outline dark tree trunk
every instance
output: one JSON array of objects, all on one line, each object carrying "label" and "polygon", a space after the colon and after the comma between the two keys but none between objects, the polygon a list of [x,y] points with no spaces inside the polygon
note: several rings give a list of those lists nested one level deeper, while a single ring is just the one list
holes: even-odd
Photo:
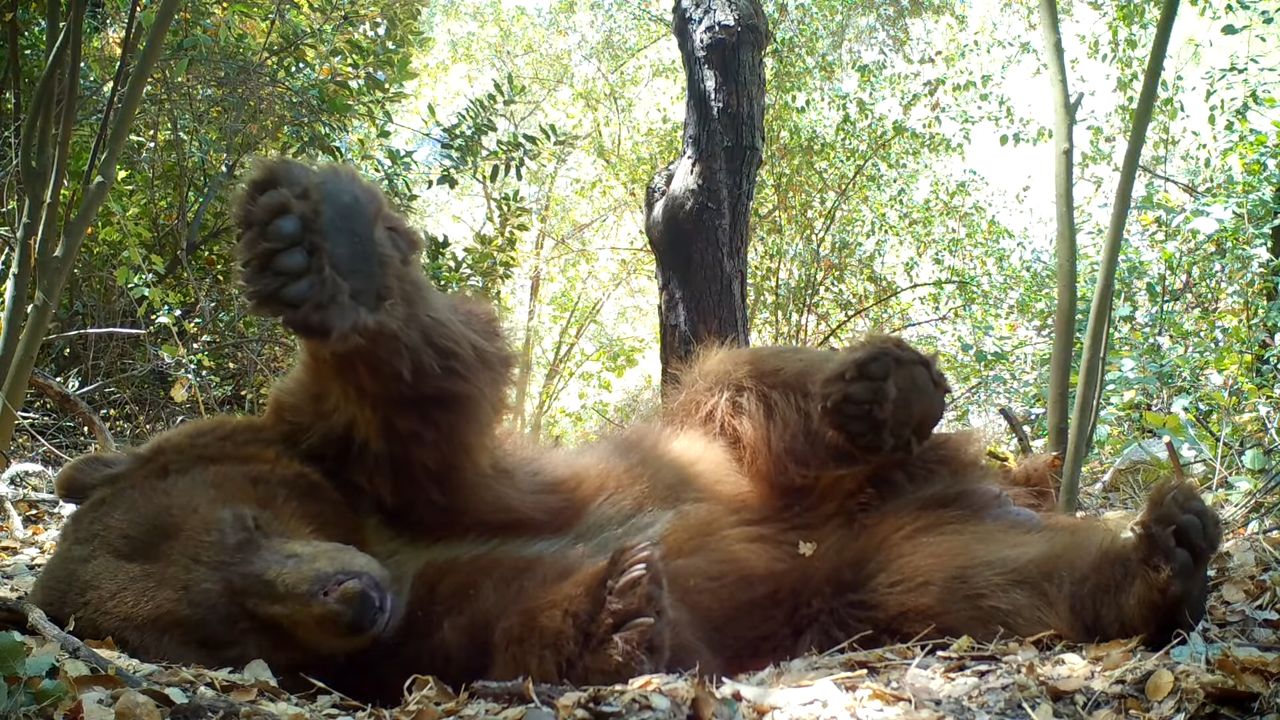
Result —
[{"label": "dark tree trunk", "polygon": [[767,21],[757,0],[676,0],[673,24],[688,81],[682,156],[655,174],[645,198],[645,231],[656,258],[660,293],[662,375],[664,388],[672,373],[702,345],[712,342],[745,346],[749,341],[746,301],[746,277],[750,211],[762,155],[765,87],[763,52],[768,39]]}]

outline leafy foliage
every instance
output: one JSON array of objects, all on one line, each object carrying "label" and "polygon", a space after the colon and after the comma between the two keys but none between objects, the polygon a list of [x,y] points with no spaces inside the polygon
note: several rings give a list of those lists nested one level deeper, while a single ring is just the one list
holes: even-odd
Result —
[{"label": "leafy foliage", "polygon": [[[605,430],[652,407],[657,376],[653,268],[638,214],[651,172],[677,153],[684,81],[664,1],[554,0],[534,3],[321,0],[308,3],[217,2],[185,5],[133,134],[117,185],[92,232],[40,363],[102,412],[122,439],[141,437],[188,414],[254,410],[293,346],[274,325],[247,315],[234,290],[229,192],[253,156],[279,153],[350,161],[386,186],[426,232],[428,269],[441,286],[484,294],[500,303],[519,357],[511,424],[534,435],[569,440]],[[1032,437],[1041,437],[1053,300],[1048,148],[1050,109],[1027,90],[1041,85],[1034,3],[1001,4],[996,24],[981,4],[769,0],[767,153],[756,194],[748,285],[754,342],[840,346],[871,330],[899,331],[942,354],[956,391],[949,420],[1004,431],[994,411],[1007,404],[1031,421]],[[1270,473],[1280,440],[1280,242],[1274,229],[1280,184],[1275,0],[1202,0],[1179,19],[1178,53],[1168,63],[1127,235],[1097,430],[1097,457],[1108,461],[1161,434],[1177,438],[1188,466],[1240,498]],[[1156,13],[1152,4],[1089,2],[1062,5],[1069,72],[1080,90],[1077,184],[1082,309],[1090,295],[1110,187]],[[102,110],[129,4],[110,0],[94,5],[81,81],[87,118]],[[37,4],[17,3],[16,22],[22,86],[29,93],[43,45]],[[1024,184],[987,155],[1029,165]],[[11,206],[0,202],[0,234],[17,223]],[[76,156],[71,177],[78,177],[88,158]],[[64,435],[63,424],[32,428]]]},{"label": "leafy foliage", "polygon": [[70,693],[70,688],[56,676],[58,656],[56,646],[40,653],[31,652],[23,636],[16,632],[0,632],[0,711],[7,717],[34,716],[36,711],[43,707],[55,704]]}]

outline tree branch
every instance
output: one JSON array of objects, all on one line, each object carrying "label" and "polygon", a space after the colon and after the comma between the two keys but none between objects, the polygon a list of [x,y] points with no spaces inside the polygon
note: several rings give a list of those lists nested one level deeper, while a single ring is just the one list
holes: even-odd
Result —
[{"label": "tree branch", "polygon": [[1139,169],[1151,176],[1159,180],[1172,184],[1193,197],[1203,197],[1207,194],[1197,188],[1186,183],[1159,172],[1145,165],[1139,165]]},{"label": "tree branch", "polygon": [[43,394],[73,417],[77,419],[93,434],[99,451],[108,452],[116,450],[116,445],[111,433],[96,411],[83,400],[51,376],[39,371],[33,371],[30,381],[32,388]]},{"label": "tree branch", "polygon": [[872,309],[906,293],[912,290],[923,287],[953,285],[972,285],[968,280],[947,280],[939,281],[914,283],[900,288],[859,308],[848,315],[827,331],[824,335],[814,346],[819,347],[825,347],[836,334],[842,330],[851,322]]},{"label": "tree branch", "polygon": [[998,412],[1008,425],[1016,438],[1021,454],[1025,456],[1031,454],[1032,450],[1032,446],[1020,419],[1016,415],[1010,407],[1004,406],[999,408]]},{"label": "tree branch", "polygon": [[119,91],[125,80],[129,59],[135,50],[137,41],[140,36],[135,27],[139,0],[132,0],[122,38],[120,55],[102,115],[86,165],[82,185],[87,186],[92,181],[101,147],[107,136],[112,115]]}]

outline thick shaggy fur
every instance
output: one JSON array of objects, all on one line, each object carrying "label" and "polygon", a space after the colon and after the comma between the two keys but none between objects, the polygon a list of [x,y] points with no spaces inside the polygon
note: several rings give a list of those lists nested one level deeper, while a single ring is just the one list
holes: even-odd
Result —
[{"label": "thick shaggy fur", "polygon": [[457,682],[488,676],[603,683],[654,670],[735,671],[860,637],[862,643],[927,634],[985,636],[1053,631],[1076,641],[1144,634],[1156,643],[1197,622],[1204,609],[1207,562],[1221,540],[1217,519],[1189,484],[1161,484],[1129,536],[1089,520],[1038,514],[1011,502],[1002,477],[964,435],[934,434],[948,386],[933,361],[896,338],[874,337],[841,353],[797,348],[709,349],[685,371],[659,419],[580,449],[525,447],[498,435],[511,360],[490,307],[433,289],[419,268],[419,240],[374,188],[346,169],[278,161],[262,165],[242,197],[239,218],[246,293],[259,310],[277,315],[302,338],[298,366],[276,386],[264,418],[222,418],[186,424],[124,454],[81,457],[58,476],[58,493],[81,502],[35,590],[35,602],[88,636],[106,636],[141,656],[218,665],[264,657],[280,671],[311,672],[365,698],[394,699],[404,678],[419,672]]}]

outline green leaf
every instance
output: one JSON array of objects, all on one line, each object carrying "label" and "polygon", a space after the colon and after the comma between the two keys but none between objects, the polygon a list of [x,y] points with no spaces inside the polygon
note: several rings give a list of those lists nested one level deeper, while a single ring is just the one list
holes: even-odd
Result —
[{"label": "green leaf", "polygon": [[1165,414],[1146,410],[1143,414],[1143,421],[1149,428],[1161,430],[1167,427],[1169,418]]},{"label": "green leaf", "polygon": [[29,678],[42,677],[56,664],[56,654],[45,653],[44,654],[32,655],[26,659],[24,676]]},{"label": "green leaf", "polygon": [[1222,34],[1229,36],[1239,34],[1243,29],[1235,25],[1230,23],[1223,26],[1221,30]]},{"label": "green leaf", "polygon": [[1241,462],[1243,466],[1252,471],[1263,471],[1268,465],[1266,456],[1262,451],[1256,448],[1250,448],[1243,453],[1241,457]]},{"label": "green leaf", "polygon": [[19,633],[11,631],[6,633],[0,633],[0,678],[9,677],[24,677],[26,666],[27,650],[26,645]]},{"label": "green leaf", "polygon": [[65,697],[71,692],[69,688],[63,681],[48,679],[42,679],[34,689],[33,694],[36,701],[41,706],[53,704]]}]

